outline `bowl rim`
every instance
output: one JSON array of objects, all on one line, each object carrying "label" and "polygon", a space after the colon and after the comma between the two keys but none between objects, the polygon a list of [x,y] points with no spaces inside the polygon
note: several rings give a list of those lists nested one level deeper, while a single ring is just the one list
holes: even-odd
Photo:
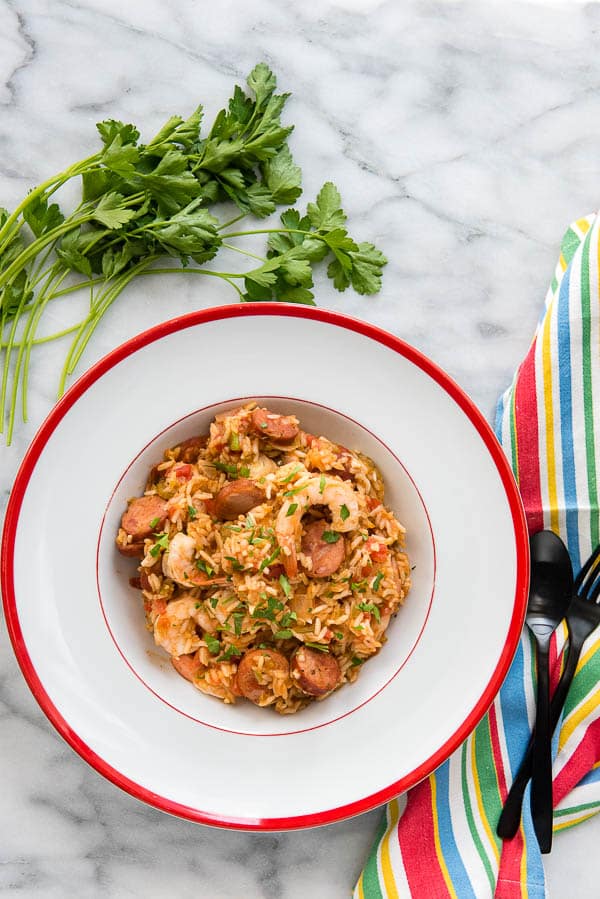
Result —
[{"label": "bowl rim", "polygon": [[[48,720],[72,748],[96,771],[131,796],[172,815],[212,826],[251,831],[290,830],[333,823],[370,810],[397,796],[428,776],[451,755],[473,730],[488,710],[501,686],[517,649],[525,617],[529,576],[529,541],[524,509],[510,465],[490,426],[475,404],[458,384],[428,357],[398,337],[370,323],[327,309],[292,305],[255,302],[248,304],[218,306],[191,312],[160,323],[134,336],[108,353],[86,371],[53,407],[41,425],[26,452],[16,476],[7,506],[0,553],[0,585],[7,628],[17,660],[27,684]],[[498,472],[508,501],[515,537],[516,561],[515,596],[508,633],[497,663],[478,701],[458,728],[431,756],[410,772],[383,789],[353,802],[319,812],[279,818],[249,818],[211,813],[168,799],[128,778],[108,763],[80,738],[63,717],[46,692],[29,655],[18,617],[13,575],[15,542],[21,508],[30,479],[47,442],[68,411],[90,387],[114,366],[143,347],[176,332],[217,320],[258,315],[274,315],[310,319],[356,332],[381,344],[401,355],[434,380],[457,404],[479,434]]]}]

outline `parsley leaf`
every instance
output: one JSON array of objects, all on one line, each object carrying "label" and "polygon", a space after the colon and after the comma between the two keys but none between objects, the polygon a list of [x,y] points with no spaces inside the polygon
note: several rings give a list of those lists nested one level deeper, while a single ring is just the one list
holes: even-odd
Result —
[{"label": "parsley leaf", "polygon": [[217,655],[220,651],[220,642],[218,639],[207,633],[205,633],[204,638],[210,653],[213,655]]},{"label": "parsley leaf", "polygon": [[373,614],[378,622],[381,620],[380,610],[375,604],[362,602],[357,605],[358,609],[365,612]]},{"label": "parsley leaf", "polygon": [[325,530],[322,535],[322,540],[327,543],[330,544],[336,543],[340,538],[341,535],[337,532],[333,531]]},{"label": "parsley leaf", "polygon": [[339,228],[343,228],[347,217],[341,207],[341,197],[338,190],[332,182],[326,182],[321,189],[316,199],[316,203],[309,203],[307,207],[307,213],[313,227],[317,229],[330,231]]},{"label": "parsley leaf", "polygon": [[342,521],[346,521],[349,517],[350,513],[346,505],[344,504],[343,504],[340,509],[340,517]]},{"label": "parsley leaf", "polygon": [[377,592],[380,584],[384,576],[384,572],[379,572],[374,579],[372,584],[372,588],[373,592]]},{"label": "parsley leaf", "polygon": [[305,646],[325,653],[329,652],[328,647],[322,644],[310,642],[305,642]]},{"label": "parsley leaf", "polygon": [[301,184],[302,180],[301,169],[294,163],[288,145],[284,144],[274,156],[263,165],[263,175],[267,186],[271,193],[275,205],[294,203],[302,192]]}]

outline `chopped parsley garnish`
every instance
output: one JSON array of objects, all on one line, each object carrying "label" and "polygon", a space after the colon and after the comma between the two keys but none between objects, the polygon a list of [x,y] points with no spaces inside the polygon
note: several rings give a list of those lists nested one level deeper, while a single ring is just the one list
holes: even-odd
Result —
[{"label": "chopped parsley garnish", "polygon": [[262,561],[259,567],[259,571],[262,572],[266,568],[279,556],[281,551],[280,547],[277,547],[271,555],[267,558]]},{"label": "chopped parsley garnish", "polygon": [[286,517],[290,517],[294,514],[298,507],[298,503],[291,503],[286,514]]},{"label": "chopped parsley garnish", "polygon": [[256,608],[252,614],[251,618],[264,618],[270,620],[275,620],[275,612],[283,610],[284,604],[272,597],[267,598],[267,605]]},{"label": "chopped parsley garnish", "polygon": [[326,484],[326,480],[325,475],[321,474],[319,485],[319,494],[323,494]]},{"label": "chopped parsley garnish", "polygon": [[288,639],[294,636],[293,635],[292,631],[288,629],[284,629],[275,633],[275,639]]},{"label": "chopped parsley garnish", "polygon": [[226,473],[235,478],[238,476],[238,465],[223,463],[216,460],[213,464],[216,469],[222,472]]},{"label": "chopped parsley garnish", "polygon": [[155,543],[150,550],[150,554],[154,557],[157,557],[161,549],[167,550],[169,545],[169,540],[168,533],[163,533],[154,535],[157,539]]},{"label": "chopped parsley garnish", "polygon": [[245,614],[244,612],[237,612],[232,615],[234,623],[234,632],[236,636],[241,635],[242,629],[242,625]]},{"label": "chopped parsley garnish", "polygon": [[283,496],[286,497],[290,497],[295,495],[305,490],[306,489],[305,485],[303,485],[284,492]]},{"label": "chopped parsley garnish", "polygon": [[188,505],[188,516],[191,521],[195,520],[197,516],[197,510],[194,506],[190,505]]},{"label": "chopped parsley garnish", "polygon": [[225,652],[218,657],[217,662],[226,661],[230,660],[233,656],[238,657],[242,655],[242,650],[238,649],[235,646],[231,645],[225,650]]},{"label": "chopped parsley garnish", "polygon": [[259,592],[259,598],[263,600],[264,601],[266,601],[268,597],[266,593],[265,592],[261,592],[260,594]]},{"label": "chopped parsley garnish", "polygon": [[218,596],[214,596],[210,598],[210,604],[213,609],[215,609],[217,605],[219,600]]},{"label": "chopped parsley garnish", "polygon": [[220,651],[220,641],[216,638],[209,634],[205,634],[204,639],[211,654],[216,656]]},{"label": "chopped parsley garnish", "polygon": [[287,627],[293,622],[297,620],[297,612],[286,612],[282,617],[280,622],[283,627]]},{"label": "chopped parsley garnish", "polygon": [[230,524],[228,524],[224,527],[231,531],[239,533],[243,529],[239,526]]},{"label": "chopped parsley garnish", "polygon": [[354,667],[358,666],[363,664],[365,660],[358,657],[357,656],[353,656],[351,662],[351,666]]},{"label": "chopped parsley garnish", "polygon": [[226,560],[230,561],[231,564],[234,571],[243,571],[244,567],[235,557],[229,556],[225,556]]},{"label": "chopped parsley garnish", "polygon": [[375,604],[371,603],[366,603],[362,602],[357,605],[358,609],[364,612],[371,613],[374,615],[378,622],[381,620],[380,610]]},{"label": "chopped parsley garnish", "polygon": [[310,648],[326,653],[330,652],[329,651],[328,647],[318,643],[306,642],[304,645]]},{"label": "chopped parsley garnish", "polygon": [[229,439],[229,448],[233,451],[240,451],[240,445],[239,436],[237,432],[231,432]]},{"label": "chopped parsley garnish", "polygon": [[279,578],[279,582],[284,592],[286,598],[289,598],[291,594],[291,589],[289,581],[285,574],[281,574]]},{"label": "chopped parsley garnish", "polygon": [[301,465],[296,465],[290,472],[281,482],[283,484],[289,483],[301,469]]},{"label": "chopped parsley garnish", "polygon": [[261,429],[265,429],[268,427],[268,423],[267,422],[263,422],[259,424]]},{"label": "chopped parsley garnish", "polygon": [[245,524],[246,528],[253,528],[257,525],[254,519],[251,515],[252,514],[248,514],[246,517]]},{"label": "chopped parsley garnish", "polygon": [[335,639],[341,640],[345,637],[344,636],[343,632],[338,631],[333,635],[337,638]]},{"label": "chopped parsley garnish", "polygon": [[203,572],[210,577],[214,572],[214,570],[205,560],[201,559],[196,561],[195,565],[198,570]]},{"label": "chopped parsley garnish", "polygon": [[250,470],[249,467],[245,466],[240,466],[239,472],[239,476],[243,478],[248,478],[250,474]]},{"label": "chopped parsley garnish", "polygon": [[340,509],[340,517],[342,521],[346,521],[350,514],[349,510],[345,504],[343,504]]},{"label": "chopped parsley garnish", "polygon": [[195,609],[197,609],[201,608],[201,603],[197,602],[194,605]]},{"label": "chopped parsley garnish", "polygon": [[149,522],[149,526],[153,529],[156,528],[160,520],[160,518],[159,517],[155,517]]},{"label": "chopped parsley garnish", "polygon": [[372,584],[372,588],[373,592],[377,592],[380,584],[384,576],[384,572],[379,572],[375,578]]},{"label": "chopped parsley garnish", "polygon": [[356,582],[350,582],[350,587],[352,591],[363,592],[367,589],[368,583],[366,579]]},{"label": "chopped parsley garnish", "polygon": [[322,540],[329,544],[334,544],[339,540],[340,536],[338,532],[327,530],[325,530],[322,535]]}]

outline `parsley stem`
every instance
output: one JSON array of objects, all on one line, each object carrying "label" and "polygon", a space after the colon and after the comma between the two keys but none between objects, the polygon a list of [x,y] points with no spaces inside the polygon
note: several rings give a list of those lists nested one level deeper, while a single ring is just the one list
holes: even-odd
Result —
[{"label": "parsley stem", "polygon": [[6,396],[8,387],[11,353],[19,320],[22,313],[26,295],[25,290],[22,294],[21,299],[14,314],[13,323],[9,335],[5,352],[4,364],[2,374],[2,383],[0,397],[0,433],[4,433],[4,424],[6,404]]},{"label": "parsley stem", "polygon": [[231,226],[241,220],[247,217],[247,213],[242,213],[235,217],[219,226],[217,230],[221,231],[226,228]]},{"label": "parsley stem", "polygon": [[[44,193],[48,196],[69,179],[82,173],[89,168],[93,168],[93,164],[99,161],[102,153],[96,153],[70,167],[39,185],[28,193],[18,206],[13,211],[0,229],[0,241],[3,241],[8,233],[8,240],[21,228],[22,221],[15,230],[12,226],[31,202],[36,199]],[[7,240],[0,245],[0,253],[4,250]]]},{"label": "parsley stem", "polygon": [[154,261],[155,257],[150,257],[118,276],[113,281],[107,289],[101,293],[93,308],[81,324],[75,336],[63,367],[59,384],[59,398],[64,392],[67,376],[71,374],[84,351],[96,327],[106,311],[131,280],[146,267]]},{"label": "parsley stem", "polygon": [[27,421],[27,407],[26,398],[27,374],[30,351],[30,335],[35,333],[36,327],[47,301],[46,295],[53,280],[58,279],[58,284],[65,278],[68,272],[63,270],[57,264],[51,268],[45,284],[38,293],[33,307],[29,314],[12,375],[12,385],[7,435],[7,441],[10,445],[14,428],[21,368],[23,364],[22,415],[23,421]]},{"label": "parsley stem", "polygon": [[242,249],[234,245],[223,242],[221,246],[232,250],[249,257],[257,260],[263,263],[268,261],[266,258]]},{"label": "parsley stem", "polygon": [[55,242],[57,238],[74,229],[85,222],[90,221],[92,217],[90,214],[77,219],[70,218],[28,245],[4,271],[0,275],[0,286],[10,283],[12,278],[22,270],[31,259],[47,246]]},{"label": "parsley stem", "polygon": [[[38,325],[41,317],[48,303],[52,298],[52,290],[45,291],[42,300],[39,304],[37,309],[31,313],[23,340],[25,342],[26,350],[23,367],[22,388],[22,417],[25,422],[27,419],[27,401],[28,379],[31,351]],[[52,276],[48,281],[48,287],[52,286],[53,289],[61,284],[68,275],[68,270],[61,271],[59,266]],[[38,294],[38,302],[41,296]]]},{"label": "parsley stem", "polygon": [[309,237],[323,240],[322,235],[317,231],[304,231],[300,229],[276,228],[269,229],[256,229],[244,231],[229,232],[221,236],[225,239],[236,237],[241,237],[259,234],[300,234],[304,237]]},{"label": "parsley stem", "polygon": [[[43,337],[36,338],[31,341],[31,345],[39,345],[51,342],[69,334],[72,333],[79,328],[80,324],[79,322],[62,330]],[[14,341],[11,348],[13,350],[18,350],[22,344],[22,341]],[[5,349],[8,347],[8,343],[0,343],[0,349]],[[52,299],[53,295],[49,298]]]}]

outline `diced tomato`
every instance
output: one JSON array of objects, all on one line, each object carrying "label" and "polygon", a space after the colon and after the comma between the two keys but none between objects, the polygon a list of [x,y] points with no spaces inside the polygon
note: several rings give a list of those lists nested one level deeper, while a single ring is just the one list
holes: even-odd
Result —
[{"label": "diced tomato", "polygon": [[307,446],[311,447],[314,441],[318,439],[315,435],[305,432],[304,435],[305,441]]},{"label": "diced tomato", "polygon": [[380,505],[381,505],[381,501],[374,497],[367,497],[366,503],[370,511],[372,511]]},{"label": "diced tomato", "polygon": [[375,566],[373,565],[367,565],[362,567],[361,573],[361,577],[363,578],[367,578],[371,576],[374,572],[375,570]]},{"label": "diced tomato", "polygon": [[208,499],[203,501],[203,505],[206,513],[211,517],[215,517],[215,499]]},{"label": "diced tomato", "polygon": [[373,561],[382,562],[387,558],[388,552],[387,546],[376,537],[369,537],[365,545],[368,553]]},{"label": "diced tomato", "polygon": [[189,480],[192,475],[192,466],[189,464],[180,464],[175,467],[174,472],[177,478],[183,480]]}]

